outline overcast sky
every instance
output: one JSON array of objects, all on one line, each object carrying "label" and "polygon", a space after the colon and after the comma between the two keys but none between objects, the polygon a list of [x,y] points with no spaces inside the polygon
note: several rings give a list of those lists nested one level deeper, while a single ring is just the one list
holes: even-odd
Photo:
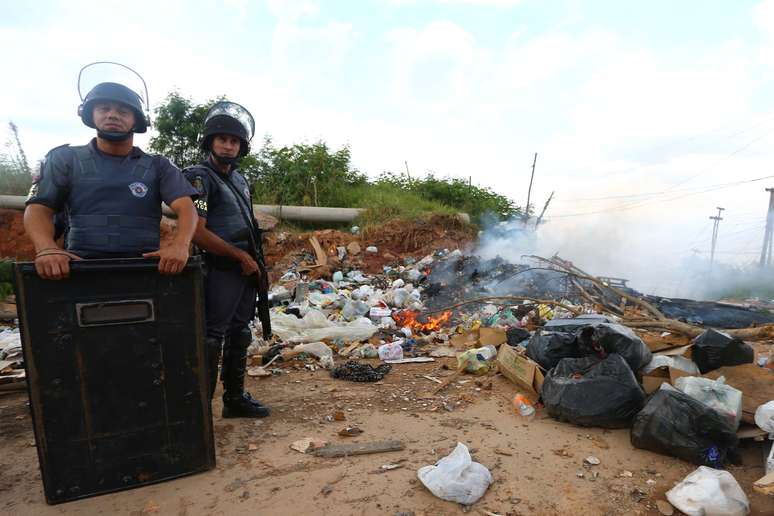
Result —
[{"label": "overcast sky", "polygon": [[384,170],[403,171],[407,162],[412,174],[434,173],[468,178],[524,203],[533,153],[539,153],[533,198],[539,209],[552,190],[557,193],[548,213],[555,228],[593,228],[586,241],[600,252],[618,254],[648,246],[676,260],[693,252],[707,253],[711,234],[709,217],[717,206],[725,207],[717,256],[732,261],[754,260],[762,239],[768,195],[763,189],[774,185],[773,179],[730,185],[774,174],[774,0],[593,1],[483,0],[261,1],[250,0],[97,2],[33,2],[3,2],[0,36],[2,70],[0,120],[16,122],[30,158],[39,159],[54,145],[85,143],[92,133],[76,118],[78,69],[92,60],[116,60],[138,69],[147,80],[153,106],[174,88],[200,102],[222,94],[249,107],[257,120],[257,140],[268,133],[278,145],[322,139],[333,146],[350,145],[355,167],[373,176]]}]

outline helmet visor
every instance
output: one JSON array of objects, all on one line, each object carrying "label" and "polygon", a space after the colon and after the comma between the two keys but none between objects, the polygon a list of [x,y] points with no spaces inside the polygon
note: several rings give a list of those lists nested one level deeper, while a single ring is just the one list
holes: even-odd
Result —
[{"label": "helmet visor", "polygon": [[248,110],[239,104],[227,101],[221,101],[212,106],[206,115],[204,123],[206,125],[208,121],[217,116],[227,116],[239,122],[245,130],[248,142],[252,139],[255,129],[254,119]]},{"label": "helmet visor", "polygon": [[149,103],[146,85],[142,77],[132,69],[118,63],[108,62],[96,62],[85,66],[81,70],[78,80],[78,91],[82,102],[87,93],[91,91],[94,87],[102,83],[117,83],[126,87],[135,93],[139,98],[145,113],[149,113]]}]

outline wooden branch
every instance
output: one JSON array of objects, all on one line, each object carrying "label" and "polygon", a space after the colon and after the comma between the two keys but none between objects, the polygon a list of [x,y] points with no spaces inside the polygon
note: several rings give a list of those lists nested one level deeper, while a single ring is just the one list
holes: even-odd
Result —
[{"label": "wooden branch", "polygon": [[327,265],[327,256],[323,250],[318,240],[314,235],[309,240],[309,241],[315,253],[317,265],[323,266]]},{"label": "wooden branch", "polygon": [[[707,328],[696,326],[671,319],[657,320],[634,320],[630,319],[621,321],[624,325],[634,328],[649,328],[666,330],[685,335],[694,338],[704,332]],[[725,329],[719,328],[718,330],[728,334],[732,337],[738,338],[744,340],[763,340],[774,339],[774,324],[769,324],[756,327],[737,329]]]},{"label": "wooden branch", "polygon": [[529,297],[513,296],[488,296],[465,301],[450,306],[435,310],[422,312],[422,315],[428,315],[451,310],[468,304],[488,302],[496,300],[515,301],[521,302],[526,301],[536,304],[543,304],[553,306],[558,306],[572,313],[577,316],[582,314],[582,310],[556,301],[537,299]]},{"label": "wooden branch", "polygon": [[658,320],[667,319],[656,307],[644,300],[629,294],[617,288],[605,284],[597,278],[586,273],[580,269],[555,255],[555,260],[547,259],[533,254],[528,257],[541,261],[552,264],[560,268],[564,272],[572,275],[579,279],[590,281],[601,289],[606,289],[618,296],[626,299],[632,303],[643,308],[655,316]]},{"label": "wooden branch", "polygon": [[330,444],[318,449],[314,453],[315,456],[327,458],[333,458],[387,452],[400,451],[406,448],[402,441],[395,440],[390,440],[386,441],[381,441],[364,443]]}]

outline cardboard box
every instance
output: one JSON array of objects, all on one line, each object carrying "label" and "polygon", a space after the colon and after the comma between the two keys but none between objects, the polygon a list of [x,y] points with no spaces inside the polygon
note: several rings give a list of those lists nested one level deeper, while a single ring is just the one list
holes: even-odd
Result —
[{"label": "cardboard box", "polygon": [[532,398],[537,399],[540,395],[544,380],[544,376],[540,369],[539,365],[525,356],[520,354],[513,348],[507,344],[501,346],[496,359],[499,371],[507,378],[529,394]]},{"label": "cardboard box", "polygon": [[501,328],[493,327],[481,327],[479,330],[479,338],[480,346],[485,346],[490,345],[499,346],[507,341],[506,330]]}]

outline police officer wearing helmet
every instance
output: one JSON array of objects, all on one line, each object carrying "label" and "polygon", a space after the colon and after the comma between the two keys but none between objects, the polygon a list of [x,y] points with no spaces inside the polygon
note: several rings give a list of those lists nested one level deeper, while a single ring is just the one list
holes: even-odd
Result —
[{"label": "police officer wearing helmet", "polygon": [[[149,124],[140,97],[133,91],[122,84],[105,82],[97,85],[87,94],[79,108],[79,114],[84,124],[97,130],[97,136],[85,146],[64,145],[51,150],[46,157],[28,195],[24,217],[24,226],[34,245],[36,253],[35,264],[38,275],[48,279],[61,279],[68,276],[70,259],[94,258],[159,257],[159,272],[166,274],[180,273],[188,260],[190,243],[198,217],[191,198],[197,193],[174,165],[164,157],[147,154],[133,145],[133,133],[145,133]],[[162,200],[178,215],[178,230],[171,245],[160,250],[160,225]],[[63,250],[54,241],[54,216],[64,213],[69,225]]]},{"label": "police officer wearing helmet", "polygon": [[254,131],[254,119],[245,108],[235,103],[222,101],[215,104],[206,114],[201,145],[208,157],[200,164],[182,171],[199,193],[195,204],[199,218],[193,242],[205,252],[207,267],[205,290],[208,359],[210,371],[210,397],[214,394],[217,381],[218,365],[222,346],[223,417],[267,417],[271,411],[244,391],[247,349],[253,338],[248,325],[255,315],[256,295],[254,276],[260,274],[258,265],[249,252],[249,231],[260,239],[260,232],[253,216],[250,190],[247,182],[237,168],[237,160],[247,154]]}]

